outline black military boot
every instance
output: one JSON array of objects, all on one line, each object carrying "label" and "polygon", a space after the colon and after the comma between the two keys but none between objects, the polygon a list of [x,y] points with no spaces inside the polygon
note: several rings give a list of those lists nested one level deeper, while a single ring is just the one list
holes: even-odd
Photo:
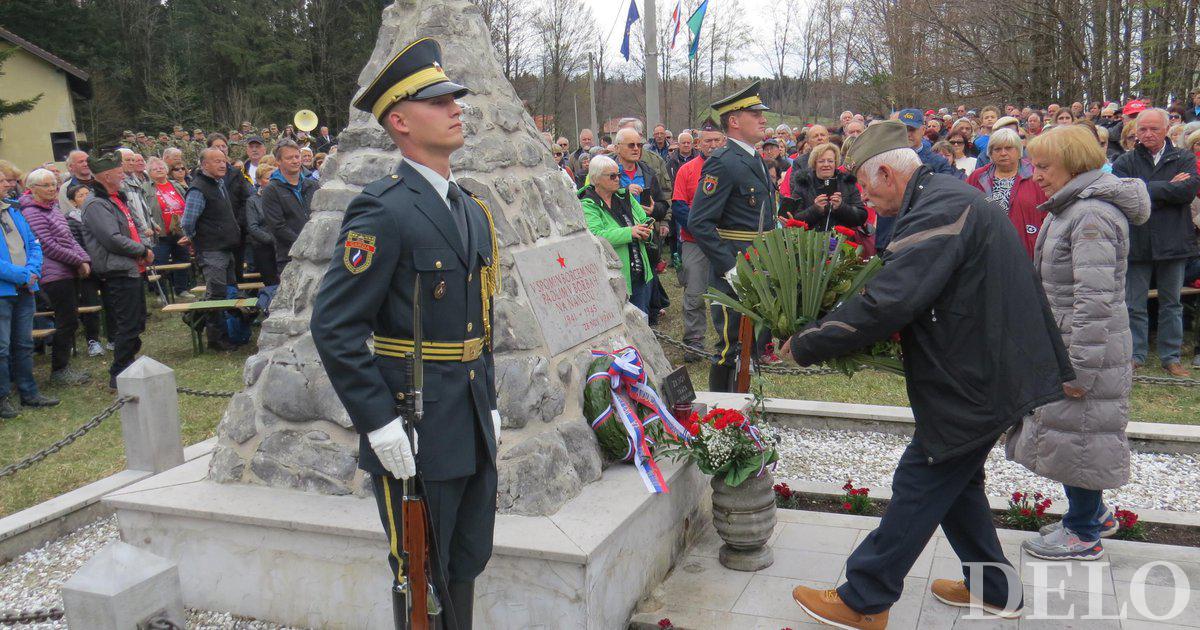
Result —
[{"label": "black military boot", "polygon": [[735,367],[731,366],[714,365],[710,367],[709,380],[709,391],[714,392],[731,392],[735,391],[734,380],[736,373]]},{"label": "black military boot", "polygon": [[474,581],[451,581],[448,585],[448,594],[449,602],[447,607],[450,613],[448,617],[444,612],[445,626],[447,630],[471,630],[473,621]]}]

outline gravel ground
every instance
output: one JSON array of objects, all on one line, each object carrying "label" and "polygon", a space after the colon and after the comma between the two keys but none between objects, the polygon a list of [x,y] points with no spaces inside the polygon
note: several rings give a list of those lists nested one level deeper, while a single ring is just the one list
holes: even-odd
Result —
[{"label": "gravel ground", "polygon": [[[115,516],[96,521],[39,548],[27,552],[7,564],[0,566],[0,610],[32,610],[63,606],[59,590],[62,584],[107,544],[120,540]],[[228,613],[188,609],[188,628],[208,630],[296,630],[272,623],[237,617]],[[65,621],[59,620],[44,623],[11,627],[45,630],[67,628]]]},{"label": "gravel ground", "polygon": [[[850,477],[856,484],[876,488],[890,488],[893,470],[910,438],[903,436],[870,432],[782,428],[776,427],[779,438],[780,461],[774,474],[776,478],[791,478],[817,482],[843,483]],[[1168,455],[1133,452],[1131,460],[1131,481],[1121,489],[1105,491],[1106,502],[1116,507],[1200,512],[1200,459],[1193,455]],[[991,453],[986,466],[988,496],[1008,497],[1013,491],[1042,492],[1062,508],[1066,504],[1061,485],[1036,475],[1019,465],[1006,460],[1001,446]]]}]

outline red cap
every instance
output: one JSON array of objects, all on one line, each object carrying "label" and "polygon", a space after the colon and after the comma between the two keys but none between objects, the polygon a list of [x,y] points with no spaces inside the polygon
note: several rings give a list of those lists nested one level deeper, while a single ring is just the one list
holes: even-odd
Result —
[{"label": "red cap", "polygon": [[1147,108],[1147,104],[1141,100],[1136,99],[1128,102],[1124,107],[1122,113],[1127,116],[1139,114]]},{"label": "red cap", "polygon": [[925,111],[925,116],[932,116],[936,114],[936,110],[930,109]]}]

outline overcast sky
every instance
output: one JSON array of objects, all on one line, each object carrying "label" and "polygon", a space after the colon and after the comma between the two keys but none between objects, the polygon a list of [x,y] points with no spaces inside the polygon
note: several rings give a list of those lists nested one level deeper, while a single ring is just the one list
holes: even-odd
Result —
[{"label": "overcast sky", "polygon": [[[603,36],[611,33],[606,43],[607,49],[617,64],[625,64],[624,60],[619,53],[627,13],[630,0],[583,0],[590,6],[594,16],[597,28]],[[740,0],[740,4],[748,14],[746,22],[750,24],[757,34],[765,32],[772,20],[763,18],[770,15],[774,0]],[[683,23],[675,50],[685,49],[688,43],[686,20],[694,6],[698,4],[698,0],[682,0]],[[677,0],[655,0],[660,30],[669,19]],[[762,64],[751,59],[745,59],[737,66],[738,74],[764,74],[765,70]],[[635,0],[639,13],[644,15],[645,0]],[[724,0],[709,0],[709,10]],[[706,41],[707,23],[702,30],[702,41]],[[640,19],[634,26],[637,30],[645,27]]]}]

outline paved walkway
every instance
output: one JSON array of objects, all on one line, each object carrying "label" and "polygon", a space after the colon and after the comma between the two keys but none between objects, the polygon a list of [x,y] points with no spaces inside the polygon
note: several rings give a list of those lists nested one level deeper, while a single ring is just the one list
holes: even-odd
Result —
[{"label": "paved walkway", "polygon": [[[1026,617],[1018,621],[964,619],[968,611],[943,605],[927,592],[932,578],[961,578],[961,566],[939,530],[907,577],[903,596],[891,610],[889,630],[970,628],[1123,629],[1165,630],[1200,626],[1200,549],[1106,540],[1106,558],[1095,563],[1042,563],[1021,552],[1019,543],[1031,533],[1000,530],[1000,538],[1009,559],[1018,569],[1025,587]],[[638,608],[632,620],[639,627],[656,627],[660,619],[667,618],[678,628],[772,630],[819,627],[791,600],[791,589],[798,584],[828,589],[842,582],[845,559],[858,542],[879,522],[874,518],[779,509],[779,519],[771,543],[775,553],[774,565],[752,574],[724,569],[716,559],[720,541],[710,525],[663,583]],[[1173,561],[1188,579],[1178,593],[1170,570],[1162,566],[1149,569],[1143,588],[1135,578],[1139,568],[1152,561]],[[1180,611],[1169,619],[1151,620],[1166,615],[1176,605]],[[1034,588],[1042,571],[1047,589]],[[1124,608],[1124,618],[1111,618]]]}]

